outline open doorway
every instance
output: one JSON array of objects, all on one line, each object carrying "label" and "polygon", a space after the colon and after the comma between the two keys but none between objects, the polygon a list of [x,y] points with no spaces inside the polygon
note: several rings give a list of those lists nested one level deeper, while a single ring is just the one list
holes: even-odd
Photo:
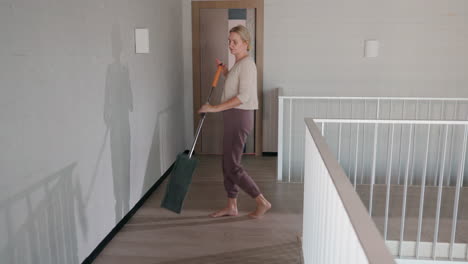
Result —
[{"label": "open doorway", "polygon": [[[262,101],[263,79],[263,0],[247,0],[243,1],[192,1],[192,35],[194,96],[193,100],[194,110],[194,125],[196,130],[200,116],[196,113],[200,106],[205,103],[215,71],[215,58],[218,58],[230,67],[234,64],[234,58],[229,52],[227,40],[230,28],[240,24],[246,26],[251,34],[253,48],[250,55],[256,62],[257,70],[259,109],[255,111],[254,129],[247,140],[243,153],[261,155],[262,151]],[[196,152],[200,154],[222,154],[222,140],[223,126],[222,113],[209,113],[207,117],[196,147]],[[213,93],[211,104],[219,104],[224,86],[224,79],[222,79]]]}]

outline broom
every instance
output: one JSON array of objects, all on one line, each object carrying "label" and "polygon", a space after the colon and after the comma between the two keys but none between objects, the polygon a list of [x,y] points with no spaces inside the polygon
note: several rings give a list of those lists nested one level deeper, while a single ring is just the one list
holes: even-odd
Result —
[{"label": "broom", "polygon": [[[165,195],[160,206],[174,212],[180,214],[183,204],[185,198],[192,180],[193,173],[198,163],[198,160],[192,157],[194,149],[206,116],[206,113],[202,113],[198,126],[192,147],[189,153],[181,153],[177,155],[177,158],[170,176]],[[218,82],[219,77],[224,68],[221,63],[217,69],[208,98],[207,103],[209,103],[212,93]]]}]

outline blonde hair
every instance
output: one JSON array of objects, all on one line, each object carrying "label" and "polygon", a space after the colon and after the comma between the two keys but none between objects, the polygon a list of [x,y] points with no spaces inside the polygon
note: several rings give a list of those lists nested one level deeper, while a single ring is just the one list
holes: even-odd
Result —
[{"label": "blonde hair", "polygon": [[250,51],[251,47],[250,40],[251,42],[250,34],[248,30],[245,26],[241,25],[237,25],[239,26],[236,26],[231,29],[230,29],[229,33],[235,33],[239,34],[242,40],[247,43],[247,51]]}]

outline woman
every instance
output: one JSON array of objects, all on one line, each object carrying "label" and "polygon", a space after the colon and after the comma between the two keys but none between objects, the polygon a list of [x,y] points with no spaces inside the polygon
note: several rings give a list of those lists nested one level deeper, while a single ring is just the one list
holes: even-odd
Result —
[{"label": "woman", "polygon": [[[228,199],[227,207],[213,213],[209,216],[215,217],[230,216],[234,216],[238,215],[237,203],[238,187],[255,199],[257,206],[255,211],[248,215],[253,218],[261,218],[272,206],[261,193],[257,185],[242,167],[240,163],[244,146],[247,136],[253,128],[254,116],[254,110],[258,109],[257,86],[257,72],[255,63],[249,55],[250,45],[250,35],[246,27],[242,26],[236,26],[230,30],[229,39],[229,47],[230,51],[235,57],[236,63],[229,72],[224,65],[224,74],[226,77],[225,86],[221,100],[222,104],[216,105],[204,104],[197,113],[219,112],[223,112],[224,127],[223,142],[223,158],[222,163],[224,178],[224,184]],[[217,59],[216,61],[218,65],[223,64]]]}]

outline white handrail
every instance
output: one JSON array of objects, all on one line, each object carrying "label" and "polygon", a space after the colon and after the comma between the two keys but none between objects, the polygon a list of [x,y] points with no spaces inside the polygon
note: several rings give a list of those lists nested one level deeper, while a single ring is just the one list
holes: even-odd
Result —
[{"label": "white handrail", "polygon": [[319,119],[314,119],[316,123],[339,123],[358,124],[356,123],[363,124],[403,124],[424,125],[467,125],[468,121],[463,121],[441,120],[388,120],[366,119],[323,119],[317,118]]},{"label": "white handrail", "polygon": [[[376,165],[378,144],[382,145],[389,144],[387,150],[389,161],[386,162],[386,167],[381,168],[381,172],[385,169],[387,178],[385,182],[387,191],[384,224],[384,238],[388,239],[387,234],[389,214],[389,207],[392,165],[395,133],[395,126],[400,125],[404,131],[409,129],[409,133],[402,133],[398,135],[401,144],[404,140],[403,151],[400,146],[400,160],[403,156],[403,163],[398,165],[398,172],[403,165],[403,188],[399,238],[395,254],[401,257],[408,256],[408,250],[405,245],[409,242],[405,237],[405,226],[407,222],[407,199],[410,193],[408,191],[413,182],[410,182],[410,177],[414,177],[415,157],[417,153],[414,149],[416,143],[415,134],[419,128],[419,143],[425,142],[425,145],[419,145],[419,164],[425,164],[420,170],[421,182],[421,190],[417,220],[417,235],[415,239],[414,258],[425,257],[420,255],[422,244],[421,240],[423,213],[429,153],[435,158],[435,152],[429,148],[436,145],[429,140],[436,138],[437,134],[431,136],[431,130],[439,127],[442,140],[441,155],[437,156],[435,176],[437,183],[437,202],[435,208],[435,223],[430,253],[431,258],[436,259],[442,257],[454,260],[455,247],[457,247],[457,258],[460,258],[460,250],[456,243],[455,238],[457,234],[457,218],[460,200],[460,195],[463,183],[463,179],[466,175],[465,171],[468,135],[468,121],[432,120],[403,120],[331,119],[314,119],[315,123],[324,128],[326,124],[327,129],[334,123],[337,132],[338,125],[352,124],[356,127],[363,124],[373,125],[375,133],[367,141],[373,141],[373,145],[367,147],[368,152],[372,154],[367,163],[372,164],[370,184],[369,207],[369,213],[372,217]],[[445,193],[444,186],[445,179],[450,179],[452,171],[452,165],[455,159],[457,164],[456,181],[455,192],[455,197],[453,203],[453,216],[449,216],[451,222],[450,243],[440,242],[439,233],[441,229],[443,208],[448,205],[442,205],[442,194]],[[376,140],[379,135],[378,125],[388,125],[392,132],[388,134],[388,143],[384,139]],[[456,138],[460,140],[459,148],[455,148],[450,142],[449,135],[460,134],[461,131],[464,136]],[[447,247],[449,253],[440,255],[440,247]],[[328,140],[336,140],[332,135]],[[349,148],[350,155],[355,151]],[[357,134],[356,146],[359,138]],[[339,156],[336,152],[334,156]],[[361,171],[365,171],[362,166]],[[352,175],[348,175],[350,180]]]},{"label": "white handrail", "polygon": [[347,263],[351,264],[370,263],[388,264],[395,262],[392,257],[372,220],[367,213],[365,208],[358,195],[354,190],[342,168],[334,157],[319,130],[312,119],[306,119],[306,139],[304,181],[304,209],[303,232],[304,263]]},{"label": "white handrail", "polygon": [[468,98],[446,98],[424,97],[330,97],[322,96],[324,97],[316,96],[294,96],[280,95],[279,98],[286,99],[318,99],[341,100],[403,100],[426,101],[468,101]]},{"label": "white handrail", "polygon": [[[303,157],[300,153],[304,146],[301,132],[304,128],[303,118],[312,117],[344,169],[355,188],[361,184],[369,184],[369,205],[369,211],[377,217],[384,217],[383,233],[388,240],[392,253],[404,257],[414,257],[459,258],[468,260],[468,246],[460,239],[459,230],[463,225],[457,226],[456,218],[447,215],[447,206],[445,202],[441,205],[439,200],[441,191],[446,192],[445,188],[456,188],[454,204],[449,205],[453,214],[458,215],[458,204],[462,203],[460,195],[462,186],[468,183],[468,172],[464,170],[468,165],[466,158],[468,150],[464,143],[468,140],[468,98],[379,97],[319,97],[286,95],[279,97],[280,111],[278,117],[278,181],[303,181]],[[402,206],[414,204],[409,195],[416,189],[422,194],[416,198],[421,205],[416,211],[402,208],[396,215],[389,208],[393,204],[394,188],[399,188],[403,191],[408,191],[408,200],[401,199]],[[447,229],[446,218],[450,217],[451,227],[450,241],[446,243],[446,235],[427,241],[426,227],[428,223],[424,221],[426,214],[437,214],[432,218],[436,223],[429,229]],[[411,230],[413,223],[417,224],[417,230],[412,241],[408,241],[406,230]],[[401,226],[395,239],[394,231],[388,230],[396,219]],[[387,189],[386,197],[380,198],[382,183]],[[433,211],[426,211],[427,206],[435,207]],[[431,195],[435,195],[435,199],[430,200]],[[465,252],[464,256],[459,255],[461,251]],[[383,201],[382,206],[375,206]],[[406,218],[413,218],[410,223]],[[439,222],[441,216],[444,220]]]}]

